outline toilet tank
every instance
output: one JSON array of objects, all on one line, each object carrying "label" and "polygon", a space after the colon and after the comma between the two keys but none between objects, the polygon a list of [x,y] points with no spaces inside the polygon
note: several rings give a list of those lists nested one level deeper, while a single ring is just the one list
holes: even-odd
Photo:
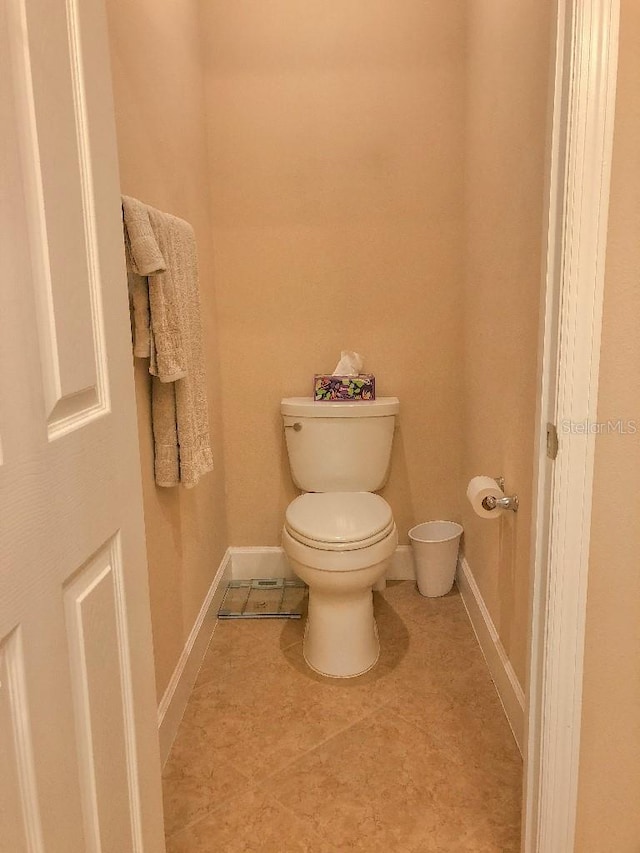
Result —
[{"label": "toilet tank", "polygon": [[387,480],[396,418],[399,408],[399,400],[395,397],[384,397],[371,401],[350,402],[346,401],[327,402],[315,401],[310,397],[284,398],[281,403],[290,468],[295,484],[304,492],[355,491],[373,492],[382,488]]}]

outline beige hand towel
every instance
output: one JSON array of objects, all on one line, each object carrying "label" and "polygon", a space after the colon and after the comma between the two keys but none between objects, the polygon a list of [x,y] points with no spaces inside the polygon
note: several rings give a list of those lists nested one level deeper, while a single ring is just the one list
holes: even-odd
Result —
[{"label": "beige hand towel", "polygon": [[[193,228],[185,221],[146,206],[132,199],[127,199],[127,208],[135,213],[133,231],[125,240],[135,326],[140,323],[140,345],[134,353],[152,360],[152,417],[155,449],[155,479],[159,486],[172,486],[180,482],[189,487],[195,485],[201,476],[213,467],[210,445],[200,311],[196,246]],[[167,380],[166,368],[184,365],[183,377]],[[148,317],[149,346],[143,355],[144,324]],[[129,231],[124,196],[125,234]],[[144,291],[147,295],[148,308],[145,316]],[[153,370],[154,348],[157,370]]]},{"label": "beige hand towel", "polygon": [[[186,366],[180,330],[177,325],[178,310],[175,278],[176,272],[168,267],[153,230],[150,218],[151,208],[134,198],[123,196],[122,201],[129,287],[133,312],[134,356],[150,359],[149,372],[164,382],[172,382],[186,375]],[[154,276],[154,286],[150,288],[147,281],[148,276]]]},{"label": "beige hand towel", "polygon": [[[162,254],[166,258],[175,288],[176,300],[177,327],[181,335],[187,372],[185,377],[169,385],[154,377],[152,381],[152,398],[154,437],[156,448],[156,482],[160,485],[174,485],[178,480],[188,487],[195,485],[201,476],[213,467],[210,443],[200,309],[196,245],[192,227],[185,221],[149,207],[150,222]],[[157,276],[150,276],[149,281],[150,294],[153,292]],[[153,326],[154,320],[152,301],[151,312]]]}]

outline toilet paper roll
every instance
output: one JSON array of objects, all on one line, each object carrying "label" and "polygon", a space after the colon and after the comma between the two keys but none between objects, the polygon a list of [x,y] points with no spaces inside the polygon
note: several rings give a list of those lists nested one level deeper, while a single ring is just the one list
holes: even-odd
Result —
[{"label": "toilet paper roll", "polygon": [[497,498],[504,497],[504,493],[495,480],[491,477],[482,475],[474,477],[470,480],[467,489],[467,497],[471,505],[478,516],[485,518],[496,518],[503,514],[504,510],[499,508],[492,510],[488,510],[483,507],[482,502],[487,496],[493,496]]}]

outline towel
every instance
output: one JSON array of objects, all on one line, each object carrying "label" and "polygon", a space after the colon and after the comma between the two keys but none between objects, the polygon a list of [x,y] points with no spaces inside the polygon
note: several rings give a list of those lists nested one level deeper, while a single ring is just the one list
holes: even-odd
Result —
[{"label": "towel", "polygon": [[[134,356],[150,359],[149,373],[158,376],[162,382],[172,382],[185,376],[186,370],[181,333],[177,325],[178,312],[176,286],[176,270],[169,270],[151,225],[151,209],[136,199],[124,195],[122,201],[125,230],[125,249],[133,315]],[[147,278],[154,275],[154,288],[149,288]]]},{"label": "towel", "polygon": [[180,483],[191,488],[213,465],[210,443],[200,312],[196,245],[192,227],[185,221],[147,206],[134,199],[123,197],[125,248],[133,319],[134,355],[150,359],[153,428],[155,451],[155,477],[157,485],[168,487]]}]

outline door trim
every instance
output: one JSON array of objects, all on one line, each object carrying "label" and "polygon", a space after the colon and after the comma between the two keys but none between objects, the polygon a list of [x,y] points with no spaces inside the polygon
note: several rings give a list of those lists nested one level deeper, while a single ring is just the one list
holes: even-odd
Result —
[{"label": "door trim", "polygon": [[[578,787],[583,668],[595,434],[572,432],[572,425],[596,422],[599,361],[617,66],[620,0],[558,0],[556,51],[546,247],[546,278],[542,335],[536,453],[536,507],[534,527],[532,609],[527,722],[523,838],[524,853],[550,853],[574,850]],[[561,443],[555,464],[546,459],[546,422],[556,423]]]}]

